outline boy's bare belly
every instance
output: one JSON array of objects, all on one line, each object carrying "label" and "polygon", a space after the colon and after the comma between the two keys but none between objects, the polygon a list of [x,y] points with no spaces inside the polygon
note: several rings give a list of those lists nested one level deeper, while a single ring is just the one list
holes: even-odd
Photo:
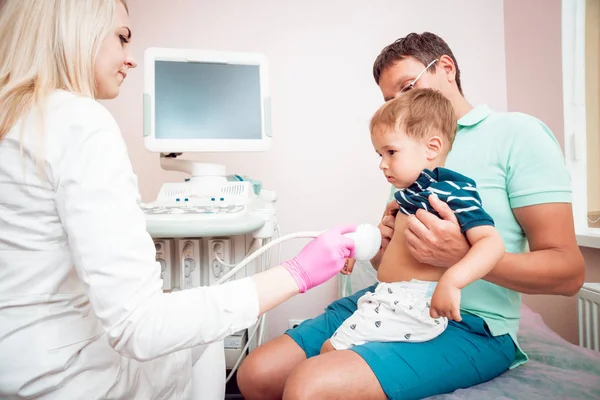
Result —
[{"label": "boy's bare belly", "polygon": [[421,263],[412,257],[405,242],[405,230],[407,226],[407,216],[399,212],[396,219],[394,234],[382,258],[378,271],[377,277],[380,282],[389,282],[408,281],[415,279],[426,281],[439,281],[446,269]]}]

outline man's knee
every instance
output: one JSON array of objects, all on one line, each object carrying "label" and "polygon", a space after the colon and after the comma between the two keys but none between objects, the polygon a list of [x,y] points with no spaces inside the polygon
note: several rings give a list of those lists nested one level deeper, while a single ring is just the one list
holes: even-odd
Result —
[{"label": "man's knee", "polygon": [[283,400],[328,399],[360,400],[369,399],[382,399],[386,398],[377,378],[370,368],[360,356],[354,352],[342,350],[328,353],[301,362],[292,370],[285,384],[283,395]]},{"label": "man's knee", "polygon": [[270,363],[266,362],[263,358],[253,352],[252,351],[241,364],[237,372],[237,382],[239,389],[244,396],[249,399],[260,399],[262,394],[264,399],[269,397],[263,396],[269,392],[269,377],[271,373]]},{"label": "man's knee", "polygon": [[310,362],[302,362],[292,370],[285,384],[282,400],[294,400],[315,399],[319,398],[319,393],[324,393],[320,389],[318,379],[313,379]]},{"label": "man's knee", "polygon": [[237,377],[238,387],[246,399],[268,399],[272,398],[280,399],[283,392],[284,385],[291,370],[300,362],[306,359],[304,352],[290,337],[283,335],[259,347],[248,355],[238,370]]}]

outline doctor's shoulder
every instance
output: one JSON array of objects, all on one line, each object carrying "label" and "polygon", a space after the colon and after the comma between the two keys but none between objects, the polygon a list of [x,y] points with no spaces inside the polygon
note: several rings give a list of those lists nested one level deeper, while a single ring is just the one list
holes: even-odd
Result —
[{"label": "doctor's shoulder", "polygon": [[44,108],[44,120],[49,131],[50,139],[74,144],[83,142],[89,137],[99,133],[105,135],[107,140],[114,140],[123,141],[121,135],[120,129],[115,119],[112,115],[104,106],[94,99],[65,91],[55,91],[50,95]]},{"label": "doctor's shoulder", "polygon": [[101,128],[108,129],[119,129],[115,119],[112,115],[104,106],[94,99],[69,92],[63,91],[55,91],[49,96],[47,106],[45,110],[50,118],[66,125],[81,125],[90,130]]}]

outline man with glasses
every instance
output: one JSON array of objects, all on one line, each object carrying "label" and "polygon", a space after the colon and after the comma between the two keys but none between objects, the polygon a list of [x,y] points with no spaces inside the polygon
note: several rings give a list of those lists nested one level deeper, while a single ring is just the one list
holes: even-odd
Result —
[{"label": "man with glasses", "polygon": [[[238,372],[238,383],[245,398],[328,399],[418,399],[472,386],[489,380],[525,362],[528,358],[519,347],[516,336],[520,320],[521,293],[574,295],[582,285],[584,277],[584,262],[575,239],[571,203],[571,185],[557,141],[545,125],[533,117],[517,113],[495,113],[485,106],[472,107],[463,96],[458,64],[448,45],[437,35],[427,32],[422,34],[411,33],[384,48],[374,63],[374,77],[386,101],[416,87],[437,89],[450,100],[458,118],[458,131],[445,167],[473,178],[477,184],[485,208],[495,221],[506,247],[505,257],[485,279],[474,282],[462,290],[461,314],[470,316],[461,322],[451,321],[446,331],[433,340],[422,343],[372,343],[319,355],[321,346],[357,307],[357,300],[367,291],[373,291],[375,285],[330,304],[324,313],[260,347],[250,354]],[[455,216],[445,204],[432,198],[430,202],[442,218],[421,210],[409,219],[407,231],[402,232],[413,257],[423,263],[445,268],[453,265],[467,253],[469,246],[459,227]],[[387,207],[380,225],[384,250],[393,236],[396,206],[393,201]],[[379,267],[380,255],[371,261],[375,269]]]}]

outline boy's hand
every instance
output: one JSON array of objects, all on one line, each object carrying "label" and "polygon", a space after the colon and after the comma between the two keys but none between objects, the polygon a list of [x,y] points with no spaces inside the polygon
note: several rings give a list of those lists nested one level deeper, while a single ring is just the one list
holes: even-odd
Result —
[{"label": "boy's hand", "polygon": [[430,311],[430,316],[433,318],[445,317],[450,320],[454,320],[458,322],[462,320],[460,313],[461,290],[454,285],[440,280],[436,288],[432,297]]}]

